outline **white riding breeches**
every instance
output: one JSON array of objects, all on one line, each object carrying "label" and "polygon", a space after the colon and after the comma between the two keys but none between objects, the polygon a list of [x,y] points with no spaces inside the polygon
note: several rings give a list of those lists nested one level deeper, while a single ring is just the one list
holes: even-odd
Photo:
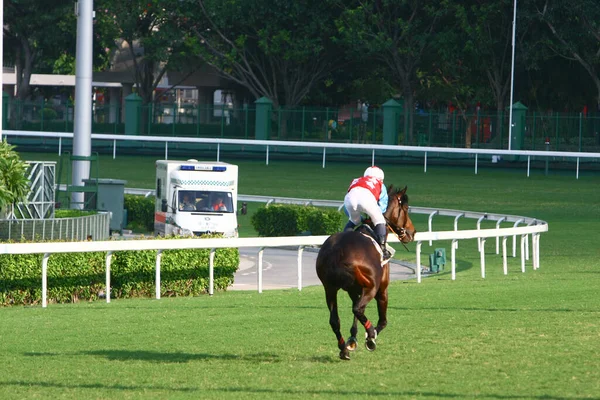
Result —
[{"label": "white riding breeches", "polygon": [[344,205],[349,214],[349,220],[358,225],[361,221],[361,212],[369,215],[374,225],[385,223],[385,220],[374,196],[368,189],[360,187],[356,187],[347,193],[344,199]]}]

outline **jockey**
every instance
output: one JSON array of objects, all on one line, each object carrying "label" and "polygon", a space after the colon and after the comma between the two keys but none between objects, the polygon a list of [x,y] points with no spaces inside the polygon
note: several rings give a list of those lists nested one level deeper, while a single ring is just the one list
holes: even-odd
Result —
[{"label": "jockey", "polygon": [[361,213],[367,214],[371,219],[374,225],[377,240],[381,247],[384,261],[386,261],[391,257],[391,253],[386,249],[387,235],[386,221],[383,215],[386,211],[388,203],[388,197],[386,188],[383,182],[384,178],[384,171],[375,165],[366,169],[363,177],[356,178],[351,182],[344,200],[344,205],[349,216],[349,220],[343,231],[353,230],[361,221]]}]

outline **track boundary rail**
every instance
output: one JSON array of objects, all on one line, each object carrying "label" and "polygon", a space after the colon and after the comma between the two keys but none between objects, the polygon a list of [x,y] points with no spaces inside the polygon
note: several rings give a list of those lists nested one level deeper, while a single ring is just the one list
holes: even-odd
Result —
[{"label": "track boundary rail", "polygon": [[[265,163],[269,165],[269,149],[276,146],[285,147],[322,148],[322,167],[325,168],[327,149],[342,149],[371,150],[372,164],[375,164],[375,154],[378,150],[398,152],[423,154],[424,160],[424,172],[427,173],[427,159],[428,153],[450,153],[474,156],[474,172],[478,174],[479,155],[498,156],[520,156],[527,157],[527,176],[530,176],[531,157],[540,157],[546,159],[550,157],[559,157],[576,159],[576,179],[579,179],[580,159],[600,159],[600,153],[586,152],[573,152],[518,150],[488,149],[458,148],[394,145],[366,144],[288,141],[243,139],[205,138],[181,137],[122,135],[108,134],[91,134],[92,140],[113,141],[113,159],[116,158],[117,148],[117,141],[124,141],[163,142],[165,146],[165,159],[168,159],[168,148],[170,143],[194,143],[217,144],[216,161],[220,160],[220,145],[232,145],[255,146],[265,149]],[[73,133],[11,130],[4,130],[3,135],[10,136],[53,138],[59,140],[59,156],[62,150],[62,139],[73,139]]]},{"label": "track boundary rail", "polygon": [[[262,257],[264,248],[275,247],[298,247],[298,289],[302,290],[302,250],[308,246],[320,246],[328,237],[327,235],[317,236],[234,238],[184,239],[170,241],[140,240],[28,243],[0,243],[0,254],[23,254],[42,253],[42,307],[47,307],[47,266],[50,255],[55,253],[106,252],[106,302],[110,303],[110,269],[112,254],[117,251],[134,250],[156,250],[155,287],[156,298],[160,299],[161,276],[160,267],[162,251],[176,249],[210,249],[209,264],[209,294],[214,295],[214,256],[217,248],[228,248],[259,247],[257,279],[258,292],[262,294]],[[451,257],[452,280],[455,280],[456,252],[459,240],[477,239],[480,254],[481,276],[485,279],[485,243],[487,238],[496,238],[496,253],[499,254],[499,239],[502,238],[503,272],[507,275],[507,238],[513,236],[513,258],[516,254],[516,238],[520,235],[521,272],[525,272],[525,261],[529,259],[529,235],[532,243],[532,264],[534,271],[540,268],[540,253],[539,249],[540,233],[548,231],[548,224],[544,221],[528,217],[420,207],[411,207],[409,212],[429,214],[429,231],[415,234],[417,267],[416,269],[417,281],[421,283],[421,246],[423,241],[452,240]],[[454,231],[433,231],[431,222],[434,215],[455,216]],[[460,217],[469,218],[477,218],[477,229],[458,230],[458,221]],[[480,224],[483,219],[497,221],[496,228],[480,229]],[[502,222],[513,223],[513,227],[499,228]],[[399,242],[395,236],[390,235],[389,242]],[[281,203],[286,198],[275,198]],[[248,199],[253,196],[244,196]]]}]

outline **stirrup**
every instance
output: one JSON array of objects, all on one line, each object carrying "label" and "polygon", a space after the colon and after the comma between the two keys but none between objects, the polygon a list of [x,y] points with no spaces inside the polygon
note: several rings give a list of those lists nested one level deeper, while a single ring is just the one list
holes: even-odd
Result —
[{"label": "stirrup", "polygon": [[382,253],[383,261],[386,261],[392,258],[392,253],[385,247],[382,248]]}]

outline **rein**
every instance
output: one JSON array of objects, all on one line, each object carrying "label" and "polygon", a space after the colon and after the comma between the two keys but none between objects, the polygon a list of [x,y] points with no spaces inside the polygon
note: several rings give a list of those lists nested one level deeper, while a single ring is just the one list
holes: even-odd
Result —
[{"label": "rein", "polygon": [[[400,241],[400,242],[407,251],[409,251],[405,243],[403,243],[401,239],[406,235],[406,229],[397,227],[397,226],[389,221],[388,218],[384,218],[386,219],[386,223],[387,225]],[[400,214],[402,206],[402,203],[400,199],[398,199],[398,207],[396,219],[397,221],[400,217]]]}]

